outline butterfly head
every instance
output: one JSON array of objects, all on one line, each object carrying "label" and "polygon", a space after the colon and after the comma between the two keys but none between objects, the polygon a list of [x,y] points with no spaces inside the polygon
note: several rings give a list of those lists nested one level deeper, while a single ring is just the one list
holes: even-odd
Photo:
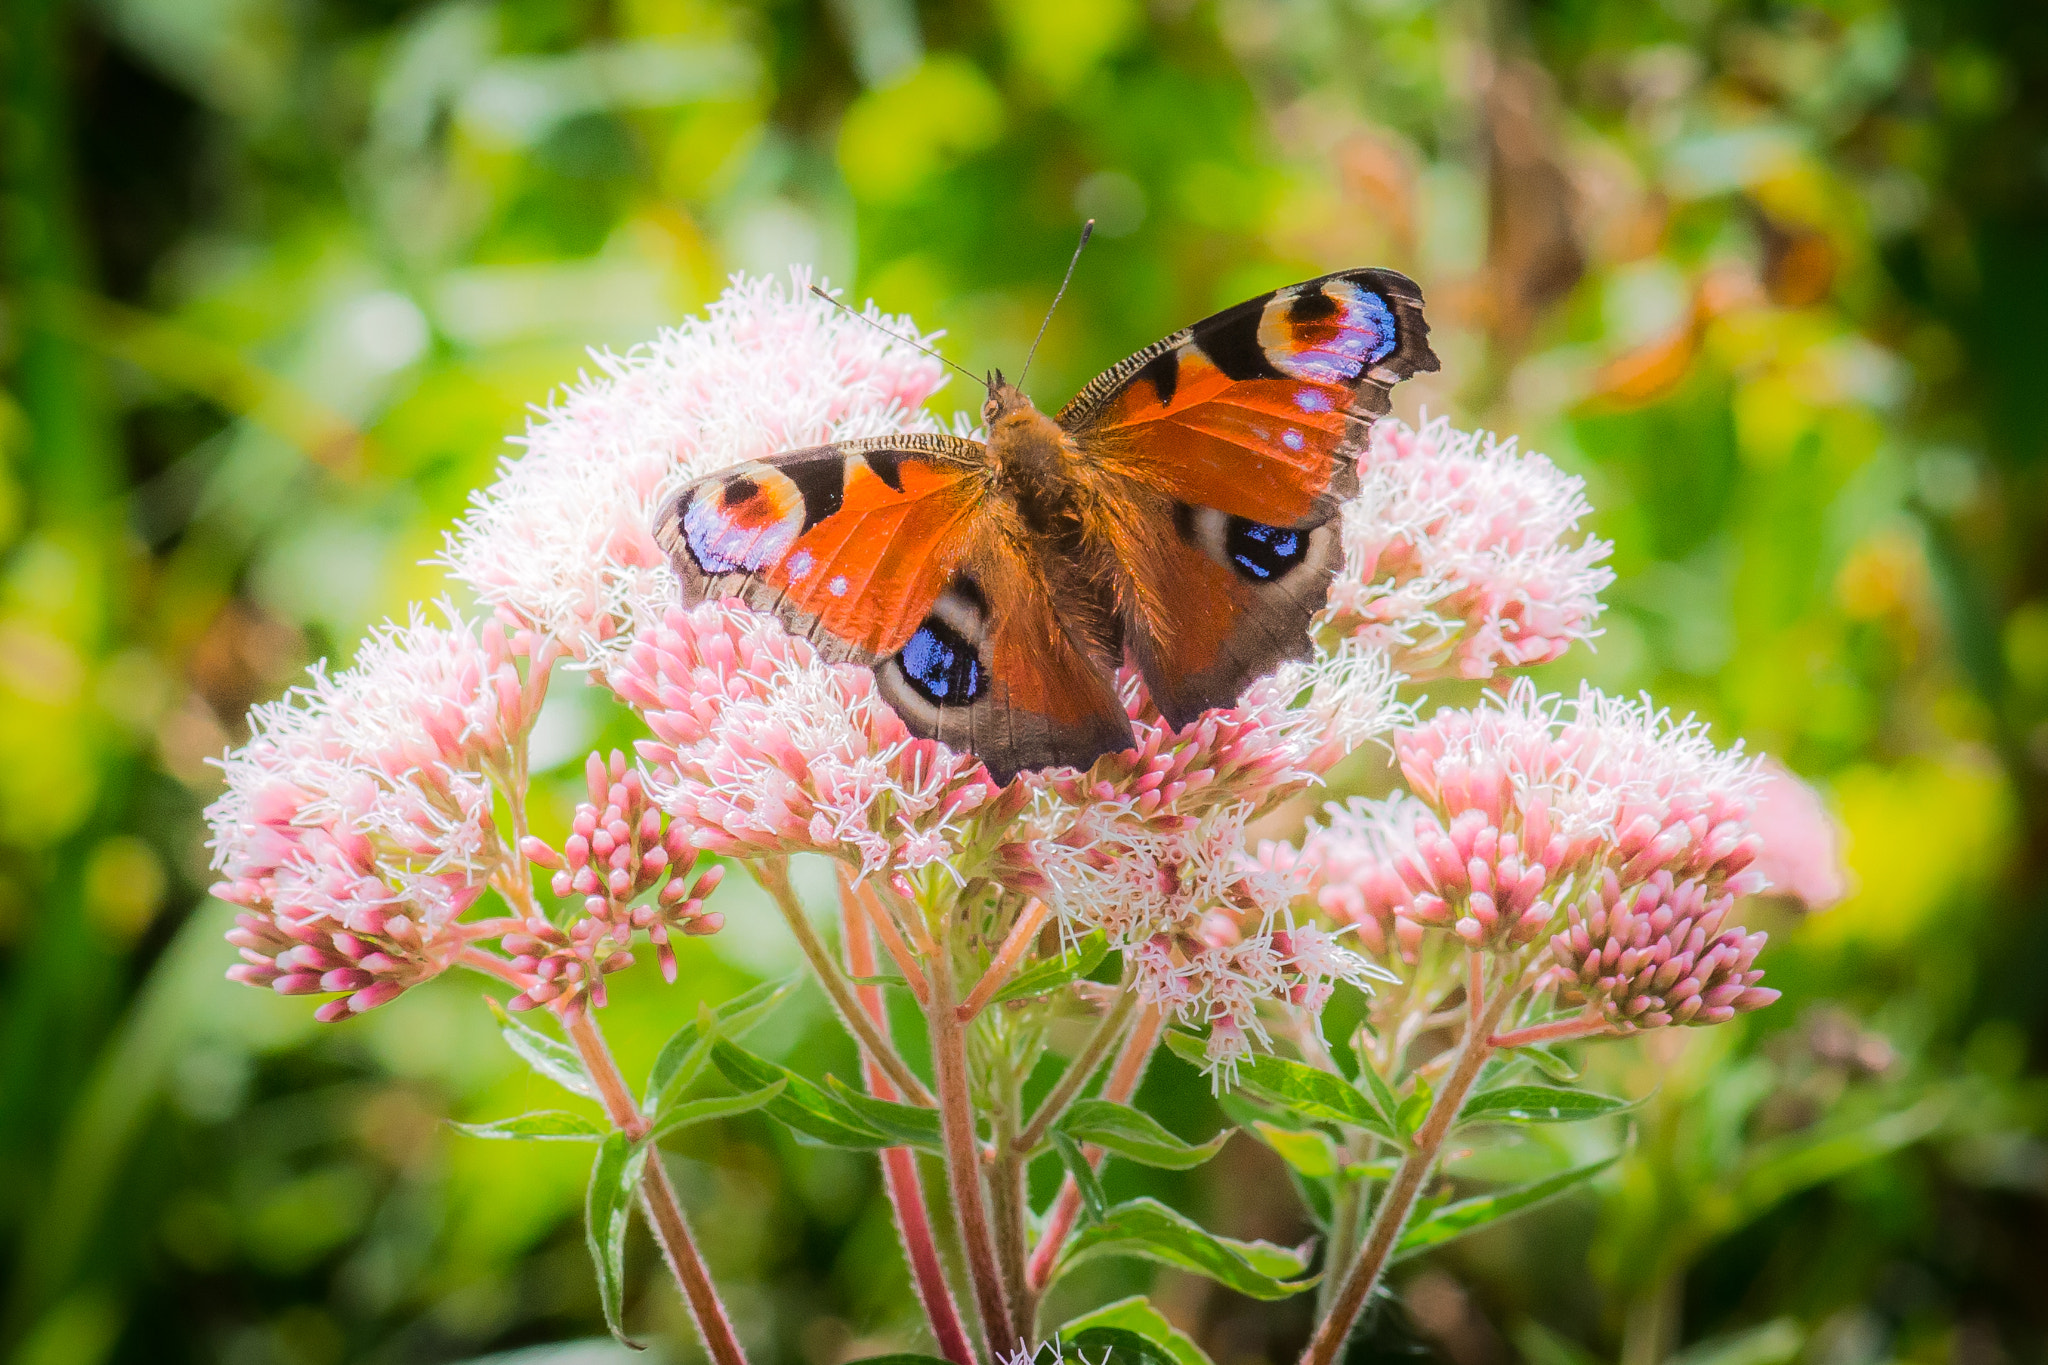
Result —
[{"label": "butterfly head", "polygon": [[1006,381],[1001,371],[996,369],[986,380],[988,396],[983,409],[984,426],[992,435],[1000,425],[1014,426],[1028,422],[1038,415],[1034,405],[1021,389]]}]

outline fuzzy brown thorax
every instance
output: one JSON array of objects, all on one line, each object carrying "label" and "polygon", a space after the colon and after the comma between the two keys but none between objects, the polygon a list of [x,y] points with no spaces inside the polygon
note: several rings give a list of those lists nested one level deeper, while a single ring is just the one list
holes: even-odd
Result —
[{"label": "fuzzy brown thorax", "polygon": [[997,376],[983,410],[995,490],[1015,505],[1027,524],[1039,533],[1065,540],[1080,532],[1074,466],[1079,455],[1067,434],[1050,418],[1038,411],[1026,395]]}]

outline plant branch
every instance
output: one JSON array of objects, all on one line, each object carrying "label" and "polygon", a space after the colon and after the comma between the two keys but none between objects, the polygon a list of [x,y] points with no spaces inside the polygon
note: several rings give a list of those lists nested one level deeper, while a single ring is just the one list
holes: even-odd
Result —
[{"label": "plant branch", "polygon": [[1609,1031],[1610,1026],[1606,1018],[1597,1011],[1589,1009],[1586,1013],[1574,1018],[1493,1035],[1488,1040],[1489,1046],[1496,1049],[1511,1048],[1591,1036]]},{"label": "plant branch", "polygon": [[1137,994],[1132,988],[1133,971],[1127,968],[1115,1002],[1018,1137],[1019,1150],[1027,1153],[1035,1149],[1092,1077],[1102,1061],[1119,1039],[1138,1003]]},{"label": "plant branch", "polygon": [[1002,1282],[988,1217],[962,1024],[958,1021],[949,953],[944,947],[931,958],[932,1005],[928,1014],[936,1086],[939,1094],[945,1160],[957,1223],[987,1347],[992,1358],[1017,1339]]},{"label": "plant branch", "polygon": [[845,1027],[857,1038],[869,1060],[874,1061],[909,1101],[931,1108],[935,1102],[930,1092],[903,1061],[856,999],[853,987],[812,926],[789,881],[787,858],[772,855],[749,863],[758,881],[770,894],[830,998]]},{"label": "plant branch", "polygon": [[457,956],[456,961],[460,964],[500,979],[523,991],[534,984],[534,977],[516,970],[510,962],[491,953],[472,947],[464,947]]},{"label": "plant branch", "polygon": [[956,1011],[963,1023],[971,1021],[1012,977],[1022,956],[1036,938],[1049,913],[1049,907],[1044,901],[1034,898],[1027,903],[990,965]]},{"label": "plant branch", "polygon": [[1490,1035],[1523,984],[1514,963],[1504,962],[1503,981],[1459,1044],[1456,1061],[1374,1213],[1365,1242],[1301,1358],[1300,1365],[1332,1365],[1387,1264],[1455,1118],[1492,1049]]},{"label": "plant branch", "polygon": [[[714,1365],[747,1365],[747,1357],[696,1246],[658,1149],[649,1153],[641,1183],[641,1203]],[[614,1125],[636,1141],[644,1137],[649,1125],[629,1090],[589,1009],[574,1011],[563,1021]]]},{"label": "plant branch", "polygon": [[[1146,1006],[1139,1014],[1104,1085],[1101,1097],[1114,1102],[1127,1104],[1136,1090],[1157,1043],[1165,1019],[1158,1006]],[[1041,1237],[1030,1259],[1026,1279],[1028,1288],[1035,1294],[1044,1290],[1063,1244],[1078,1216],[1081,1200],[1079,1187],[1070,1173],[1064,1179],[1046,1219]],[[1092,1168],[1099,1168],[1104,1158],[1104,1149],[1088,1144],[1083,1151]]]},{"label": "plant branch", "polygon": [[[894,961],[922,1010],[928,1008],[930,1001],[930,988],[917,958],[903,938],[895,917],[880,901],[868,882],[852,890],[856,901]],[[842,868],[842,885],[850,885]]]},{"label": "plant branch", "polygon": [[[948,1283],[936,1243],[913,1152],[908,1147],[882,1149],[879,1156],[888,1193],[914,1283],[941,1354],[954,1365],[977,1365],[972,1347]],[[843,867],[839,874],[843,950],[850,976],[874,976],[876,968],[868,916]],[[886,1038],[889,1025],[880,988],[872,986],[857,987],[858,1002]],[[880,1068],[870,1061],[864,1061],[865,1078],[872,1094],[891,1100],[898,1094]]]}]

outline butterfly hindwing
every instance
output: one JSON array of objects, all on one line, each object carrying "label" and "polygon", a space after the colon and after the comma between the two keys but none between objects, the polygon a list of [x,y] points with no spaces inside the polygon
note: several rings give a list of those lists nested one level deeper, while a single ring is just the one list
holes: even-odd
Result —
[{"label": "butterfly hindwing", "polygon": [[1342,557],[1337,509],[1358,491],[1356,463],[1375,418],[1389,411],[1391,386],[1414,373],[1437,370],[1417,286],[1395,271],[1353,269],[1281,289],[1227,309],[1131,357],[1092,382],[1058,417],[1086,461],[1104,469],[1122,510],[1103,529],[1122,578],[1126,645],[1166,719],[1185,726],[1210,707],[1231,705],[1251,680],[1311,651],[1309,629]]},{"label": "butterfly hindwing", "polygon": [[828,659],[872,665],[880,692],[913,733],[974,753],[1003,781],[1023,769],[1070,762],[1084,767],[1101,753],[1131,745],[1129,722],[1084,631],[1059,611],[1042,562],[1016,543],[984,499],[984,447],[952,436],[910,435],[841,442],[738,465],[687,486],[669,505],[655,530],[681,581],[685,605],[730,596],[778,617]]}]

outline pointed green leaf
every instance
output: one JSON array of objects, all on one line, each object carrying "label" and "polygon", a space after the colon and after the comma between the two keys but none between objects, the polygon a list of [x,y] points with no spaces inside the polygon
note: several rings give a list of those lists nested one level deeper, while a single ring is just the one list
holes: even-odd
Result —
[{"label": "pointed green leaf", "polygon": [[1401,1103],[1396,1115],[1399,1132],[1403,1138],[1412,1138],[1426,1120],[1434,1098],[1433,1091],[1425,1077],[1418,1075],[1414,1078],[1412,1092],[1406,1100]]},{"label": "pointed green leaf", "polygon": [[1127,1328],[1108,1326],[1094,1326],[1070,1333],[1064,1328],[1053,1340],[1042,1345],[1033,1365],[1051,1365],[1052,1357],[1079,1365],[1177,1365],[1176,1357],[1168,1348],[1143,1334]]},{"label": "pointed green leaf", "polygon": [[940,1116],[936,1110],[877,1098],[854,1089],[834,1076],[827,1075],[826,1084],[833,1097],[845,1104],[868,1126],[896,1140],[898,1144],[923,1148],[935,1152],[943,1152]]},{"label": "pointed green leaf", "polygon": [[1189,1144],[1170,1132],[1151,1117],[1130,1106],[1097,1099],[1077,1100],[1059,1120],[1058,1128],[1075,1139],[1095,1145],[1139,1163],[1169,1169],[1190,1169],[1209,1160],[1221,1149],[1231,1133],[1228,1128],[1202,1144]]},{"label": "pointed green leaf", "polygon": [[1341,1159],[1335,1145],[1325,1133],[1315,1129],[1289,1129],[1262,1120],[1253,1122],[1252,1130],[1258,1138],[1280,1155],[1294,1171],[1310,1179],[1327,1179],[1335,1176],[1340,1169]]},{"label": "pointed green leaf", "polygon": [[469,1136],[489,1139],[598,1141],[610,1130],[590,1118],[569,1111],[543,1110],[479,1124],[453,1123],[452,1127]]},{"label": "pointed green leaf", "polygon": [[1635,1102],[1574,1089],[1527,1084],[1503,1086],[1477,1092],[1469,1098],[1459,1115],[1459,1122],[1553,1123],[1582,1121],[1602,1117],[1632,1108]]},{"label": "pointed green leaf", "polygon": [[1209,1358],[1193,1340],[1178,1329],[1143,1296],[1133,1296],[1107,1305],[1069,1321],[1059,1329],[1057,1335],[1062,1341],[1073,1341],[1092,1328],[1116,1328],[1132,1332],[1165,1349],[1175,1365],[1211,1365]]},{"label": "pointed green leaf", "polygon": [[693,1124],[744,1113],[767,1106],[780,1096],[786,1087],[786,1081],[779,1079],[764,1087],[734,1096],[716,1096],[671,1104],[649,1131],[649,1138],[655,1140]]},{"label": "pointed green leaf", "polygon": [[1048,994],[1061,987],[1086,977],[1100,965],[1107,955],[1109,948],[1107,936],[1098,930],[1082,938],[1056,958],[1038,963],[1020,972],[991,998],[991,1004]]},{"label": "pointed green leaf", "polygon": [[601,1301],[608,1327],[616,1340],[632,1349],[642,1349],[623,1334],[624,1250],[634,1199],[649,1150],[647,1144],[634,1142],[617,1130],[604,1139],[594,1162],[586,1198],[586,1241],[597,1274]]},{"label": "pointed green leaf", "polygon": [[1447,1242],[1508,1215],[1530,1207],[1584,1183],[1614,1163],[1617,1158],[1610,1157],[1534,1182],[1445,1205],[1410,1226],[1397,1246],[1393,1259],[1403,1259]]},{"label": "pointed green leaf", "polygon": [[1108,1203],[1093,1168],[1076,1142],[1065,1133],[1056,1130],[1050,1135],[1052,1145],[1075,1182],[1082,1201],[1085,1223],[1092,1224],[1100,1222],[1107,1212]]},{"label": "pointed green leaf", "polygon": [[1370,1062],[1369,1058],[1362,1055],[1359,1071],[1364,1090],[1376,1110],[1382,1117],[1389,1132],[1399,1132],[1398,1116],[1401,1103],[1387,1082]]},{"label": "pointed green leaf", "polygon": [[[1279,1106],[1306,1119],[1363,1128],[1390,1138],[1395,1137],[1366,1096],[1336,1074],[1270,1055],[1250,1055],[1238,1061],[1237,1086],[1260,1100]],[[1198,1038],[1176,1030],[1166,1033],[1167,1044],[1175,1053],[1198,1065],[1204,1064],[1204,1043]]]},{"label": "pointed green leaf", "polygon": [[[697,1019],[681,1026],[664,1044],[650,1070],[645,1091],[644,1111],[655,1115],[670,1093],[685,1086],[709,1054],[700,1049],[708,1033]],[[801,973],[778,982],[762,983],[711,1011],[718,1034],[730,1039],[741,1038],[801,982]]]},{"label": "pointed green leaf", "polygon": [[1134,1256],[1201,1274],[1251,1297],[1268,1300],[1287,1297],[1313,1286],[1319,1276],[1303,1275],[1308,1260],[1306,1254],[1264,1242],[1246,1242],[1214,1235],[1156,1200],[1144,1197],[1112,1206],[1102,1221],[1075,1234],[1055,1273],[1060,1274],[1085,1261],[1102,1256]]},{"label": "pointed green leaf", "polygon": [[592,1099],[599,1098],[596,1087],[584,1071],[578,1054],[568,1045],[550,1037],[510,1014],[496,998],[486,996],[487,1003],[497,1018],[502,1036],[509,1047],[535,1071],[573,1093]]},{"label": "pointed green leaf", "polygon": [[1334,1219],[1335,1203],[1332,1181],[1306,1177],[1290,1165],[1286,1170],[1290,1183],[1309,1215],[1312,1224],[1327,1237]]},{"label": "pointed green leaf", "polygon": [[797,1133],[827,1145],[854,1148],[872,1148],[900,1145],[900,1141],[874,1128],[857,1112],[809,1080],[752,1054],[721,1038],[712,1044],[713,1063],[735,1087],[756,1091],[780,1081],[786,1082],[784,1091],[764,1107],[769,1114]]}]

